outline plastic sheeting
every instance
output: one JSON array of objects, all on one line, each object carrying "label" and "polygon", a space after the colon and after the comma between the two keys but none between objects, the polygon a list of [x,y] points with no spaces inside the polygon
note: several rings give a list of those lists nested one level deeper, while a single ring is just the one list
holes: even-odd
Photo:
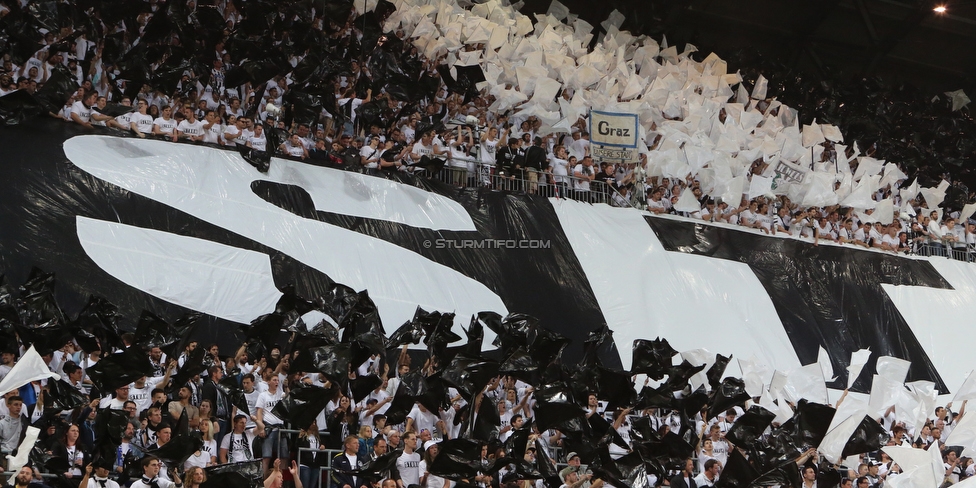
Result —
[{"label": "plastic sheeting", "polygon": [[[457,326],[478,310],[523,310],[574,341],[569,357],[579,353],[585,333],[606,322],[615,332],[616,345],[624,366],[629,366],[632,339],[665,336],[677,350],[710,349],[785,371],[817,362],[817,351],[823,347],[842,388],[852,352],[869,348],[872,356],[853,389],[866,391],[878,356],[895,356],[912,362],[908,380],[932,380],[941,391],[960,385],[971,367],[963,341],[937,341],[945,323],[958,323],[975,312],[976,271],[972,265],[941,259],[911,259],[847,247],[821,246],[724,227],[648,216],[634,210],[481,191],[463,191],[399,174],[377,177],[274,159],[268,176],[257,173],[235,153],[197,146],[106,137],[81,137],[66,146],[76,165],[65,164],[59,143],[79,129],[55,122],[35,121],[0,132],[8,156],[0,196],[0,264],[15,282],[34,264],[57,273],[71,312],[87,302],[89,292],[105,293],[129,321],[145,308],[168,319],[195,308],[209,314],[208,334],[230,327],[228,320],[249,320],[228,312],[242,303],[232,301],[224,287],[256,299],[247,305],[265,310],[281,288],[293,283],[303,296],[317,296],[336,280],[369,291],[389,329],[411,318],[417,306],[456,314]],[[473,239],[546,239],[551,247],[531,250],[439,248],[435,241]],[[158,254],[141,275],[133,271],[138,255]],[[179,293],[170,285],[180,278],[196,293]],[[745,386],[755,390],[757,379],[751,377]],[[197,274],[202,266],[221,272]],[[214,280],[211,290],[198,281]],[[223,299],[197,297],[210,292]],[[169,248],[184,254],[181,262]]]},{"label": "plastic sheeting", "polygon": [[[631,344],[633,340],[657,336],[666,337],[674,348],[682,351],[701,348],[741,357],[754,355],[766,364],[787,368],[800,366],[784,328],[771,326],[780,322],[773,305],[753,272],[744,264],[667,251],[639,211],[596,206],[566,200],[553,200],[552,204],[595,293],[608,324],[614,331],[614,338],[618,344]],[[624,367],[631,366],[630,348],[618,347]]]},{"label": "plastic sheeting", "polygon": [[[815,246],[798,240],[768,238],[755,233],[717,226],[699,228],[691,223],[653,217],[648,221],[667,249],[680,253],[706,256],[747,264],[760,281],[765,292],[753,291],[754,296],[768,295],[802,364],[816,363],[820,346],[828,352],[840,382],[846,382],[845,368],[852,352],[866,348],[880,356],[893,356],[911,361],[909,380],[934,380],[941,391],[947,391],[941,377],[907,321],[882,287],[883,283],[906,286],[945,289],[952,288],[929,262],[901,258],[877,252],[860,252],[849,247],[833,246]],[[854,390],[867,391],[860,379],[854,383]],[[728,288],[742,287],[742,283],[728,284]],[[870,361],[864,368],[871,370],[875,367]]]},{"label": "plastic sheeting", "polygon": [[[356,289],[369,289],[381,312],[392,322],[409,308],[410,315],[418,304],[435,309],[456,310],[465,317],[483,310],[507,310],[500,299],[482,284],[393,244],[331,225],[301,217],[263,200],[251,190],[252,181],[265,179],[233,153],[195,146],[87,135],[65,142],[65,154],[80,168],[110,183],[169,205],[281,251]],[[313,201],[318,197],[324,210],[334,214],[352,211],[352,217],[370,218],[438,229],[447,227],[461,231],[474,229],[467,214],[442,209],[458,209],[461,205],[434,194],[377,178],[275,159],[269,178],[288,185],[300,180]],[[349,248],[360,250],[358,260],[342,250]],[[317,186],[316,181],[335,181],[337,187]],[[191,309],[198,303],[177,303]],[[228,309],[239,302],[235,301],[221,306]],[[159,279],[150,276],[145,280],[150,283]],[[163,271],[150,268],[145,272],[156,273]],[[395,191],[391,186],[401,186],[403,191]],[[392,195],[388,202],[380,195]]]},{"label": "plastic sheeting", "polygon": [[[84,137],[79,140],[116,140],[92,161],[66,165],[61,143],[82,130],[64,122],[36,119],[0,132],[0,144],[7,148],[4,179],[0,180],[0,267],[14,283],[22,281],[33,264],[58,275],[59,299],[72,315],[88,301],[90,293],[98,293],[117,306],[123,331],[144,308],[169,321],[192,308],[209,314],[196,339],[236,347],[240,338],[218,332],[238,329],[231,321],[249,322],[246,312],[264,311],[286,285],[293,285],[300,296],[320,297],[337,280],[359,290],[368,289],[389,331],[412,317],[416,307],[455,313],[457,335],[473,313],[488,310],[505,314],[508,309],[525,311],[575,342],[567,350],[567,360],[579,356],[586,333],[605,321],[583,272],[547,199],[474,191],[459,193],[454,187],[400,173],[368,175],[274,159],[268,176],[258,173],[233,152],[196,146],[108,137]],[[118,269],[148,253],[155,253],[153,267]],[[466,240],[477,246],[490,240],[503,243],[498,248],[458,249],[450,246]],[[508,249],[504,245],[524,239],[545,244],[543,249]],[[262,288],[273,295],[245,304],[231,294],[256,297]],[[619,365],[611,342],[599,353]],[[215,297],[202,297],[169,285],[182,280],[187,288]],[[486,329],[484,345],[491,344],[496,334]],[[112,247],[122,263],[107,262]],[[109,235],[93,235],[99,227],[113,232]],[[95,241],[105,245],[99,252],[92,251]],[[82,166],[104,176],[104,180],[83,170]],[[267,261],[275,290],[269,288]],[[172,260],[174,247],[184,254]],[[153,157],[154,147],[166,153]]]},{"label": "plastic sheeting", "polygon": [[271,312],[280,294],[274,284],[270,260],[266,254],[231,247],[205,240],[121,224],[91,219],[79,216],[77,220],[78,239],[89,257],[104,270],[126,284],[160,298],[208,314],[236,322],[247,322],[260,315]]}]

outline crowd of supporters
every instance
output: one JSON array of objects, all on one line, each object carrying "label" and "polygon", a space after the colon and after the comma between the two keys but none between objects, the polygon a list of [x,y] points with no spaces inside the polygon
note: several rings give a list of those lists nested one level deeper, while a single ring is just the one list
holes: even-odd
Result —
[{"label": "crowd of supporters", "polygon": [[[188,70],[172,94],[145,86],[132,98],[121,96],[117,67],[102,62],[103,41],[74,36],[68,54],[48,49],[71,36],[72,32],[45,32],[45,46],[19,67],[5,54],[0,69],[0,96],[19,90],[36,93],[59,65],[66,68],[80,86],[55,116],[88,129],[127,132],[137,137],[234,147],[244,146],[316,164],[391,171],[427,171],[459,186],[490,186],[497,189],[589,200],[593,182],[601,183],[617,206],[631,205],[636,189],[645,188],[647,210],[754,228],[760,232],[900,252],[930,253],[967,259],[976,239],[976,227],[954,210],[943,215],[918,198],[902,203],[895,184],[873,196],[876,202],[891,196],[900,212],[894,220],[840,206],[801,207],[788,198],[760,196],[731,204],[708,194],[699,178],[650,176],[649,162],[617,163],[593,161],[584,119],[576,120],[568,134],[544,134],[538,117],[491,112],[493,97],[485,92],[467,101],[441,82],[435,96],[412,101],[372,91],[368,56],[350,62],[336,78],[321,81],[335,93],[335,111],[322,110],[312,122],[285,124],[277,110],[286,104],[292,80],[284,74],[257,85],[224,86],[225,74],[240,62],[217,44],[206,85],[198,81],[201,74]],[[155,373],[111,392],[100,392],[90,405],[45,421],[37,445],[49,455],[64,457],[68,470],[50,474],[84,487],[117,482],[137,487],[200,486],[204,467],[260,459],[272,485],[294,477],[296,486],[315,486],[323,476],[332,487],[449,488],[455,483],[428,472],[441,441],[460,435],[455,416],[467,403],[453,390],[448,401],[453,407],[433,412],[418,402],[402,424],[387,425],[385,415],[403,374],[426,367],[412,364],[407,353],[390,362],[374,356],[351,374],[378,374],[383,383],[359,403],[317,372],[290,370],[290,358],[273,349],[266,357],[250,358],[244,348],[223,356],[217,345],[205,345],[215,365],[167,395],[166,390],[185,356],[201,344],[191,343],[179,358],[167,358],[158,347],[148,351]],[[696,419],[703,437],[695,457],[671,477],[649,480],[654,485],[712,486],[719,477],[734,447],[724,436],[742,413],[737,407],[711,420],[701,411]],[[488,398],[497,405],[500,422],[496,439],[484,444],[482,458],[486,464],[505,455],[504,440],[529,419],[536,419],[534,387],[504,375],[493,380],[475,399]],[[879,420],[892,435],[891,445],[942,446],[950,482],[973,475],[973,461],[942,444],[962,414],[938,407],[922,427],[906,430],[890,413]],[[8,393],[0,408],[0,454],[15,453],[28,427],[44,418],[45,380]],[[329,388],[334,397],[311,425],[290,425],[271,411],[299,382]],[[595,393],[588,398],[585,415],[604,416],[627,444],[634,420],[646,417],[660,435],[680,427],[680,413],[661,409],[608,411]],[[550,457],[567,466],[559,474],[566,488],[599,488],[605,483],[586,470],[577,454],[561,448],[563,433],[553,429],[532,434]],[[130,418],[117,459],[92,463],[95,413],[105,408],[124,410]],[[91,388],[85,370],[100,360],[100,351],[85,353],[74,342],[42,356],[49,369],[87,395]],[[184,412],[204,445],[180,467],[141,454],[167,445],[174,423]],[[844,483],[878,487],[900,471],[881,451],[861,456],[858,465],[843,468]],[[393,450],[402,450],[394,469],[377,479],[337,471],[319,472],[329,455],[332,467],[354,468]],[[520,480],[504,468],[499,473],[479,475],[467,482],[485,488],[527,488],[542,481]],[[224,375],[236,375],[244,391],[249,411],[241,413],[215,385]],[[819,463],[815,452],[807,452],[798,464],[806,486],[815,486]],[[231,30],[243,18],[232,1],[214,3]],[[17,343],[3,352],[0,377],[8,373],[25,350]],[[125,476],[122,461],[129,452],[139,457],[143,478]],[[701,210],[680,213],[673,207],[689,188]],[[362,37],[353,15],[338,25],[339,37]],[[363,123],[360,108],[378,100],[385,105],[377,119]],[[23,469],[15,479],[19,487],[43,478],[37,466]],[[278,147],[270,147],[264,124],[288,132]],[[425,75],[439,81],[438,60],[423,61]],[[109,103],[135,107],[133,111],[113,116],[105,113]],[[767,172],[761,156],[749,172],[759,175]],[[612,455],[623,456],[629,449],[611,444]],[[524,457],[531,464],[540,453],[530,447]],[[0,1],[0,17],[11,12],[10,2]],[[407,41],[402,56],[419,56]],[[295,460],[292,469],[279,467],[280,460]],[[440,158],[447,171],[429,163]],[[654,152],[658,138],[647,145]]]},{"label": "crowd of supporters", "polygon": [[[872,248],[894,253],[944,256],[959,260],[971,261],[976,250],[976,220],[960,218],[960,210],[953,210],[940,217],[941,210],[932,210],[922,207],[923,199],[914,199],[908,202],[915,214],[902,213],[885,224],[870,211],[860,214],[852,208],[838,205],[823,207],[800,207],[785,196],[776,197],[760,196],[750,200],[744,197],[738,206],[716,200],[703,194],[697,181],[692,181],[690,185],[683,181],[671,185],[667,178],[655,179],[648,193],[647,210],[656,214],[671,214],[712,222],[721,222],[753,229],[769,235],[791,236],[815,243],[826,242]],[[697,211],[689,212],[675,210],[675,205],[684,188],[691,188],[701,209]]]},{"label": "crowd of supporters", "polygon": [[[230,355],[221,354],[218,346],[191,342],[178,358],[168,357],[157,347],[147,353],[155,372],[113,392],[94,393],[86,369],[98,363],[100,351],[85,353],[72,341],[57,351],[43,351],[42,358],[48,368],[81,392],[94,396],[90,404],[52,417],[44,407],[47,380],[34,381],[6,394],[0,410],[0,453],[15,455],[29,424],[42,429],[35,446],[54,458],[63,458],[64,472],[50,473],[61,486],[97,486],[106,480],[140,488],[151,483],[127,474],[123,460],[134,457],[144,478],[164,487],[171,483],[198,486],[206,468],[223,464],[260,460],[270,478],[282,478],[279,463],[292,463],[296,486],[317,487],[320,479],[334,488],[385,487],[450,488],[455,483],[430,473],[427,467],[438,454],[438,443],[461,435],[460,415],[467,403],[455,389],[449,388],[445,406],[433,412],[418,401],[402,423],[390,426],[385,415],[404,376],[413,371],[432,372],[432,361],[414,365],[405,345],[397,358],[394,349],[387,360],[377,354],[350,372],[350,376],[378,374],[383,383],[358,403],[318,372],[293,371],[290,357],[274,347],[266,357],[249,358],[244,346]],[[480,462],[486,467],[506,455],[506,439],[530,421],[532,429],[524,459],[531,465],[542,455],[561,464],[560,477],[566,486],[603,486],[580,462],[580,455],[563,448],[564,433],[557,429],[538,431],[534,387],[510,376],[496,377],[472,399],[476,405],[487,400],[497,405],[499,422],[493,439],[483,444]],[[961,456],[960,449],[944,445],[946,438],[965,414],[965,402],[956,414],[950,404],[935,409],[921,427],[909,429],[896,419],[894,406],[876,420],[892,435],[887,445],[926,448],[937,444],[945,460],[947,479],[953,483],[974,475],[973,459]],[[708,420],[707,405],[694,417],[701,439],[695,449],[696,457],[674,478],[693,477],[697,486],[713,486],[736,446],[725,437],[743,411],[739,406]],[[849,481],[880,487],[902,470],[882,450],[859,455],[857,464],[824,465],[813,448],[796,461],[805,481],[814,482],[828,466]],[[582,414],[604,417],[627,446],[632,441],[632,425],[643,418],[659,436],[681,429],[681,412],[662,409],[608,408],[597,394],[590,394]],[[272,413],[276,404],[301,384],[325,387],[332,396],[326,408],[308,425],[293,425]],[[94,422],[99,409],[123,410],[129,420],[116,458],[91,460],[97,432]],[[170,442],[176,420],[184,414],[194,435],[201,437],[203,445],[180,466],[173,466],[145,453],[156,451]],[[173,389],[174,396],[165,393],[180,366],[197,347],[205,347],[215,366]],[[525,488],[545,486],[541,480],[519,480],[512,467],[470,479],[467,483],[483,487]],[[398,450],[396,465],[378,476],[350,473],[383,455]],[[248,412],[241,411],[216,384],[230,374],[242,385]],[[24,349],[7,347],[2,356],[0,380],[15,366]],[[25,480],[41,483],[43,467],[24,468]],[[617,458],[630,452],[628,447],[610,443],[610,456]],[[675,485],[675,479],[649,477],[650,486]],[[134,339],[130,333],[121,337],[127,345]]]}]

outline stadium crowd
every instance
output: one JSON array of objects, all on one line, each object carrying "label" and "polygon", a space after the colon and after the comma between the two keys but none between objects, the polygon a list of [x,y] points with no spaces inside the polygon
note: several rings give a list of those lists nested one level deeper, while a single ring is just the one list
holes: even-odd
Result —
[{"label": "stadium crowd", "polygon": [[[145,85],[131,98],[117,66],[102,62],[105,42],[67,32],[44,31],[44,46],[19,66],[5,53],[0,71],[0,96],[19,90],[36,93],[62,65],[80,86],[55,116],[90,130],[123,131],[137,137],[234,147],[243,146],[317,164],[385,171],[429,171],[458,186],[479,186],[588,200],[592,181],[613,189],[611,202],[624,207],[646,190],[646,208],[654,214],[672,214],[747,227],[761,232],[899,252],[933,253],[967,259],[976,239],[976,227],[959,209],[943,212],[917,194],[902,200],[899,178],[870,195],[878,203],[890,197],[899,215],[893,220],[839,204],[804,206],[785,195],[724,200],[719,183],[690,172],[663,170],[652,154],[666,146],[667,130],[649,134],[640,162],[618,163],[594,161],[583,116],[560,133],[545,131],[541,118],[521,112],[491,110],[497,99],[485,90],[472,98],[450,91],[437,70],[446,56],[424,61],[401,29],[393,34],[403,42],[402,56],[422,59],[424,75],[438,82],[435,96],[411,100],[372,90],[369,54],[348,62],[339,75],[321,81],[336,97],[310,121],[286,124],[277,111],[289,104],[290,75],[278,75],[262,83],[225,86],[225,75],[241,62],[217,44],[204,84],[200,73],[187,70],[172,93]],[[47,381],[40,380],[8,393],[0,407],[0,454],[15,454],[30,424],[42,428],[36,445],[49,455],[64,458],[68,469],[44,480],[82,487],[111,487],[115,482],[138,488],[201,485],[206,467],[259,459],[271,485],[293,478],[296,486],[316,487],[327,455],[332,467],[325,481],[335,488],[450,488],[455,484],[426,470],[438,454],[438,442],[460,436],[459,413],[467,404],[453,388],[446,408],[433,412],[418,401],[402,424],[387,426],[385,414],[405,373],[430,370],[430,364],[414,365],[405,350],[393,361],[374,356],[349,374],[378,374],[383,383],[360,402],[316,372],[291,370],[291,358],[274,348],[264,357],[249,358],[245,347],[224,356],[216,345],[193,343],[177,358],[166,357],[158,347],[148,352],[155,373],[110,392],[97,392],[87,408],[78,408],[51,419],[43,416]],[[651,486],[713,486],[735,447],[724,436],[744,412],[738,406],[712,419],[700,411],[695,418],[702,440],[682,470],[649,481]],[[891,413],[878,419],[891,436],[890,445],[941,446],[950,482],[975,475],[973,461],[943,443],[964,412],[952,413],[948,406],[931,411],[923,427],[907,429]],[[536,415],[533,385],[500,375],[476,396],[496,402],[500,421],[495,439],[483,445],[482,459],[486,464],[505,455],[505,440]],[[644,417],[659,435],[682,428],[679,412],[662,409],[606,409],[606,401],[593,394],[587,398],[585,416],[604,416],[627,445],[631,439],[631,424]],[[561,448],[563,432],[552,429],[531,434],[546,456],[567,466],[558,473],[564,488],[599,488],[606,483],[581,465],[581,456]],[[41,351],[46,367],[86,395],[92,392],[86,369],[100,361],[102,351],[83,351],[75,341],[55,351]],[[334,397],[310,425],[292,425],[272,412],[286,394],[302,383],[329,388]],[[91,459],[97,431],[93,424],[99,409],[124,410],[130,419],[116,459]],[[844,486],[879,487],[900,471],[882,451],[861,455],[857,465],[843,468]],[[204,445],[179,467],[142,453],[165,447],[183,413]],[[206,347],[215,365],[183,384],[170,385],[178,369],[195,347]],[[759,133],[780,122],[774,100],[746,95],[739,112],[759,111],[762,119],[749,130]],[[543,483],[520,479],[505,468],[466,481],[483,488],[529,488]],[[362,38],[354,11],[348,19],[326,19],[320,12],[313,23],[320,31],[329,23],[336,39]],[[395,468],[380,476],[360,476],[351,472],[372,459],[400,449]],[[824,139],[817,164],[849,165],[854,174],[859,162]],[[216,384],[227,374],[238,379],[249,409],[243,413]],[[814,450],[797,460],[806,487],[814,486],[823,464]],[[213,3],[228,25],[225,35],[245,19],[231,0]],[[1,379],[27,350],[20,344],[8,344],[2,355]],[[771,175],[776,166],[753,151],[746,176]],[[41,467],[35,466],[17,474],[16,486],[42,481]],[[378,101],[386,107],[364,124],[361,107]],[[288,133],[277,147],[270,146],[265,124]],[[130,477],[123,465],[127,454],[139,459],[140,477]],[[23,2],[0,1],[0,17],[24,7]],[[697,210],[678,210],[681,198],[689,191]],[[666,121],[683,122],[688,110],[662,113]],[[111,116],[108,104],[134,107],[133,111]],[[448,172],[431,170],[430,159],[442,159]],[[278,467],[281,460],[296,460],[288,476]],[[531,464],[542,454],[530,446],[524,459]],[[611,443],[611,454],[620,457],[630,449]],[[68,54],[50,48],[70,39]],[[143,29],[152,18],[152,12],[139,18]],[[558,95],[569,101],[574,94],[567,88]],[[202,7],[189,0],[188,9]],[[104,33],[118,28],[102,25]],[[292,428],[298,435],[280,433]]]},{"label": "stadium crowd", "polygon": [[[460,418],[467,403],[457,389],[449,388],[444,407],[432,412],[418,400],[402,423],[389,426],[386,415],[403,377],[413,371],[432,373],[435,361],[414,364],[406,347],[391,350],[388,360],[376,354],[350,372],[350,378],[376,373],[383,382],[358,403],[319,372],[294,371],[291,357],[275,347],[264,357],[250,358],[244,345],[232,354],[222,355],[218,346],[190,342],[179,358],[168,357],[158,348],[149,349],[148,358],[155,372],[110,392],[98,392],[85,371],[99,362],[101,351],[84,352],[74,340],[55,351],[39,351],[46,367],[84,395],[91,395],[91,403],[59,414],[44,405],[50,379],[33,381],[5,394],[0,411],[0,453],[16,454],[30,425],[42,429],[35,446],[65,467],[64,472],[45,472],[44,466],[25,467],[17,479],[18,486],[45,481],[55,486],[103,487],[108,486],[199,486],[205,479],[205,468],[260,459],[269,479],[282,481],[279,463],[291,463],[296,486],[317,487],[320,477],[333,488],[415,487],[448,488],[456,483],[433,474],[427,468],[438,454],[438,443],[462,435]],[[480,461],[485,468],[506,455],[508,437],[531,421],[531,430],[523,459],[530,465],[555,459],[563,468],[558,472],[564,486],[601,488],[605,482],[581,465],[581,455],[563,448],[564,433],[556,428],[538,431],[534,386],[508,376],[498,376],[473,398],[475,404],[488,400],[497,405],[498,421],[490,441],[483,442]],[[693,418],[700,437],[694,455],[672,478],[649,476],[648,486],[681,486],[680,477],[694,478],[684,486],[711,486],[719,479],[732,451],[738,448],[725,437],[752,401],[709,418],[707,405]],[[953,483],[974,475],[974,461],[944,442],[965,413],[965,402],[956,414],[951,403],[933,410],[920,428],[908,428],[896,419],[894,406],[877,420],[890,435],[887,445],[926,448],[937,444],[945,460],[946,480]],[[665,409],[606,408],[607,402],[594,393],[588,396],[582,415],[604,417],[624,442],[608,445],[613,459],[628,454],[636,422],[645,422],[661,437],[681,429],[681,412]],[[806,486],[812,486],[825,469],[838,470],[845,481],[879,488],[901,471],[882,450],[856,456],[857,464],[833,465],[821,462],[815,449],[809,449],[797,461]],[[276,405],[293,390],[304,385],[318,385],[330,391],[329,404],[307,425],[293,425],[273,412]],[[97,438],[96,413],[102,409],[124,410],[128,423],[115,458],[93,458]],[[182,466],[171,465],[150,454],[170,442],[175,424],[184,415],[193,434],[202,440],[202,447],[187,458]],[[491,474],[481,473],[465,482],[484,488],[543,487],[543,480],[521,480],[512,466]],[[200,346],[215,365],[181,385],[169,385],[187,359]],[[230,374],[242,388],[247,410],[239,409],[217,384]],[[26,349],[8,346],[3,350],[0,381],[14,368]],[[396,450],[396,464],[379,473],[356,473],[371,461]],[[121,337],[127,346],[136,338],[129,332]],[[143,477],[129,476],[132,463]]]}]

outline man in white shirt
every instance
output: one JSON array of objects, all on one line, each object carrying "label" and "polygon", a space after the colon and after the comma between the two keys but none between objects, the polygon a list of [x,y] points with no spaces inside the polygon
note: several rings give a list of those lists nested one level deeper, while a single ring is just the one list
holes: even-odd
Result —
[{"label": "man in white shirt", "polygon": [[418,485],[420,482],[420,474],[419,465],[421,458],[420,454],[415,451],[417,446],[417,437],[415,433],[411,432],[405,432],[402,438],[404,446],[402,454],[397,458],[396,465],[400,477],[397,481],[398,488],[406,488],[411,485]]},{"label": "man in white shirt", "polygon": [[555,157],[550,161],[551,172],[557,191],[557,196],[562,197],[566,196],[566,188],[569,181],[569,164],[567,152],[564,146],[557,146],[554,150]]},{"label": "man in white shirt", "polygon": [[698,487],[711,487],[717,482],[721,471],[721,463],[714,459],[709,459],[704,464],[704,469],[694,480]]},{"label": "man in white shirt", "polygon": [[271,412],[281,400],[283,396],[279,386],[280,380],[276,374],[268,380],[268,390],[258,396],[256,407],[256,434],[264,439],[262,446],[263,455],[262,462],[265,473],[272,458],[278,456],[278,436],[275,432],[283,426],[283,421]]},{"label": "man in white shirt", "polygon": [[129,127],[139,138],[145,138],[147,134],[152,134],[154,121],[152,117],[147,114],[148,106],[148,102],[142,98],[137,101],[137,112],[129,114]]},{"label": "man in white shirt", "polygon": [[172,113],[172,108],[168,105],[161,108],[161,116],[155,119],[153,123],[153,135],[166,139],[174,139],[177,126],[176,121],[171,117]]},{"label": "man in white shirt", "polygon": [[267,151],[267,140],[263,132],[263,126],[260,124],[256,124],[254,128],[253,136],[252,134],[247,140],[247,146],[260,151]]},{"label": "man in white shirt", "polygon": [[222,136],[223,144],[233,146],[237,144],[244,144],[247,142],[241,139],[241,135],[246,123],[243,119],[231,116],[233,120],[229,119],[227,125],[224,129]]},{"label": "man in white shirt", "polygon": [[591,157],[587,156],[582,159],[582,162],[573,169],[574,181],[574,189],[577,194],[577,198],[581,200],[588,201],[590,188],[590,182],[595,178],[595,171],[593,167],[593,161]]},{"label": "man in white shirt", "polygon": [[129,488],[182,488],[182,483],[179,477],[174,472],[173,477],[173,482],[159,477],[161,463],[159,459],[151,455],[144,456],[140,462],[143,472],[143,476],[138,480],[131,484]]},{"label": "man in white shirt", "polygon": [[219,450],[219,460],[221,464],[249,461],[253,459],[253,447],[256,437],[253,432],[246,430],[247,419],[246,415],[241,414],[234,417],[233,422],[233,430],[222,438]]},{"label": "man in white shirt", "polygon": [[581,160],[583,158],[589,154],[589,148],[590,144],[588,131],[583,131],[573,133],[573,137],[574,141],[569,145],[569,153]]},{"label": "man in white shirt", "polygon": [[85,92],[82,98],[78,101],[74,102],[71,109],[70,115],[73,122],[91,129],[95,128],[91,123],[91,115],[92,107],[97,100],[98,94],[95,90],[90,90]]},{"label": "man in white shirt", "polygon": [[664,191],[662,187],[657,187],[650,190],[650,196],[647,202],[647,210],[655,214],[663,214],[667,212],[667,208],[663,199]]},{"label": "man in white shirt", "polygon": [[204,133],[203,142],[209,144],[220,144],[221,135],[223,134],[223,128],[221,123],[215,112],[212,110],[207,110],[204,116],[203,125],[203,129]]},{"label": "man in white shirt", "polygon": [[203,141],[204,135],[204,123],[196,118],[193,108],[189,105],[185,105],[182,111],[184,115],[184,120],[179,123],[177,127],[177,137],[181,139],[186,139],[195,142]]}]

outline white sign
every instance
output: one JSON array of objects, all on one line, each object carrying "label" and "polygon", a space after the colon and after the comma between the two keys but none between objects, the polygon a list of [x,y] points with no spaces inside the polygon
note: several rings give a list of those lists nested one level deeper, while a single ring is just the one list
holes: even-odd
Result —
[{"label": "white sign", "polygon": [[603,112],[594,110],[590,112],[590,139],[592,144],[609,147],[626,148],[636,148],[638,137],[638,118],[636,114]]},{"label": "white sign", "polygon": [[601,161],[613,160],[628,161],[636,161],[637,151],[638,150],[631,148],[607,147],[591,144],[590,149],[590,153],[594,160]]}]

